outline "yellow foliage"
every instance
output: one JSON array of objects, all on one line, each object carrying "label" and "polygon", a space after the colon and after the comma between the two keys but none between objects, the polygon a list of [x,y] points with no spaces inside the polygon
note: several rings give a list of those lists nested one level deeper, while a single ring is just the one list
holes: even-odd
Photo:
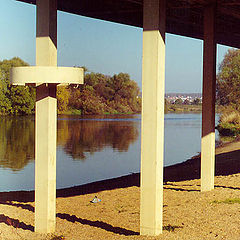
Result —
[{"label": "yellow foliage", "polygon": [[70,94],[68,88],[69,87],[63,86],[58,86],[57,89],[57,101],[58,113],[62,113],[67,111],[68,110],[68,106]]}]

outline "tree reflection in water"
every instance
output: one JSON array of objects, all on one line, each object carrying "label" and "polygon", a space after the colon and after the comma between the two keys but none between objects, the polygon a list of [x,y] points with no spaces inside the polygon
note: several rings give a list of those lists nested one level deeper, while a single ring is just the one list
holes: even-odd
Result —
[{"label": "tree reflection in water", "polygon": [[35,142],[34,137],[34,117],[1,117],[0,122],[1,120],[0,129],[0,140],[1,144],[0,153],[0,166],[4,168],[9,168],[14,171],[18,171],[22,169],[30,162],[34,160],[34,146]]},{"label": "tree reflection in water", "polygon": [[[97,119],[91,119],[85,120],[77,117],[73,119],[70,117],[65,118],[64,120],[60,118],[58,122],[58,135],[57,139],[58,145],[62,147],[66,153],[76,160],[85,160],[87,152],[92,154],[100,151],[107,147],[111,148],[115,151],[123,152],[128,151],[129,146],[137,140],[139,135],[138,126],[139,123],[132,119],[115,119],[112,121],[109,119],[99,119],[99,115]],[[18,171],[22,169],[30,162],[34,161],[34,147],[35,143],[34,124],[34,116],[29,117],[1,117],[0,132],[0,167],[5,168],[9,168],[14,171]]]},{"label": "tree reflection in water", "polygon": [[64,151],[68,154],[74,159],[78,160],[78,159],[82,160],[86,159],[85,152],[92,153],[102,151],[105,147],[109,147],[116,151],[120,152],[124,152],[128,151],[129,146],[137,140],[139,135],[137,121],[124,121],[115,119],[114,121],[108,120],[93,119],[91,120],[77,120],[59,121],[58,124],[58,143],[62,145],[64,149]]}]

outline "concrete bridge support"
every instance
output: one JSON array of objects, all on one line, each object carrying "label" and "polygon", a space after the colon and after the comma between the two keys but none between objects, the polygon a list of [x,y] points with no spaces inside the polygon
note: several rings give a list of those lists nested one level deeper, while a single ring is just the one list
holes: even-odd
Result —
[{"label": "concrete bridge support", "polygon": [[75,68],[57,67],[57,0],[36,0],[37,12],[36,51],[36,66],[24,67],[17,67],[11,69],[10,77],[12,84],[19,85],[23,85],[28,84],[36,86],[36,100],[35,133],[35,231],[41,233],[50,233],[55,231],[56,219],[56,173],[57,119],[57,109],[56,88],[58,84],[83,84],[83,69],[79,68]]},{"label": "concrete bridge support", "polygon": [[216,4],[213,4],[206,7],[204,11],[204,40],[203,63],[203,92],[202,115],[202,121],[201,162],[201,191],[208,191],[214,189],[215,162],[215,107],[216,85],[216,52],[215,29],[215,18]]},{"label": "concrete bridge support", "polygon": [[[36,123],[35,132],[35,148],[36,152],[35,159],[35,232],[46,233],[55,232],[56,210],[56,139],[57,121],[56,123],[57,113],[56,84],[39,84],[36,89],[36,114],[35,119]],[[36,48],[36,66],[57,66],[57,0],[37,0],[36,4],[37,10]]]},{"label": "concrete bridge support", "polygon": [[142,74],[142,123],[141,156],[141,194],[140,217],[140,234],[153,236],[162,233],[163,192],[163,181],[164,137],[164,106],[165,72],[165,0],[144,0],[143,12],[143,51]]}]

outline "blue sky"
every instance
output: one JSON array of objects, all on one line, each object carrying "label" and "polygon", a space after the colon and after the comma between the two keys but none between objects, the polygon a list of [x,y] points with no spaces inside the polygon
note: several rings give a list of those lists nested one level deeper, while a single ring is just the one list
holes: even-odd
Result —
[{"label": "blue sky", "polygon": [[[58,66],[86,66],[90,71],[99,72],[110,75],[121,72],[128,72],[133,80],[141,87],[142,34],[142,29],[119,24],[112,23],[60,12],[58,12]],[[18,2],[14,0],[1,0],[0,7],[0,60],[7,59],[17,56],[21,58],[30,64],[35,66],[35,6]],[[202,46],[203,42],[199,40],[168,34],[166,36],[166,92],[202,92]],[[221,62],[228,48],[227,46],[218,45],[217,58],[217,66]]]}]

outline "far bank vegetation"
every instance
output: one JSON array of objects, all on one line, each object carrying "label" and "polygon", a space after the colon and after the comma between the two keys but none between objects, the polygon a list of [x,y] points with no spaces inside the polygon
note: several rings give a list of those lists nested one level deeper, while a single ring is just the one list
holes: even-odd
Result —
[{"label": "far bank vegetation", "polygon": [[187,100],[189,99],[183,100],[180,98],[178,98],[174,101],[170,101],[166,99],[165,100],[165,111],[166,113],[170,112],[169,113],[173,112],[178,113],[186,113],[190,112],[199,113],[202,111],[202,104],[200,98],[196,98],[192,101]]},{"label": "far bank vegetation", "polygon": [[[76,86],[57,86],[58,114],[122,114],[141,113],[141,93],[138,84],[130,78],[129,74],[125,73],[114,74],[113,76],[109,76],[99,73],[90,72],[85,68],[84,84]],[[0,115],[25,115],[34,114],[35,110],[35,104],[36,92],[35,88],[24,86],[14,86],[10,84],[9,73],[11,67],[28,66],[30,65],[17,57],[11,58],[13,59],[0,61]],[[180,98],[175,100],[175,102],[169,102],[166,98],[165,103],[165,112],[173,112],[177,113],[190,112],[201,112],[202,106],[199,98],[194,99],[192,102],[188,100],[183,100]]]},{"label": "far bank vegetation", "polygon": [[[139,113],[141,110],[141,101],[140,90],[136,82],[130,79],[129,75],[125,73],[121,73],[109,76],[99,73],[95,73],[86,73],[84,79],[84,84],[76,86],[59,86],[57,90],[58,110],[58,114],[114,114],[119,113],[123,114],[134,113]],[[28,66],[28,64],[21,59],[16,57],[9,60],[0,61],[0,115],[22,115],[33,114],[35,110],[35,88],[24,86],[14,86],[9,83],[9,72],[11,67]]]},{"label": "far bank vegetation", "polygon": [[240,134],[240,74],[240,50],[230,49],[226,54],[219,68],[219,72],[217,76],[217,103],[221,106],[220,115],[220,119],[217,128],[220,134],[224,136],[236,136]]}]

